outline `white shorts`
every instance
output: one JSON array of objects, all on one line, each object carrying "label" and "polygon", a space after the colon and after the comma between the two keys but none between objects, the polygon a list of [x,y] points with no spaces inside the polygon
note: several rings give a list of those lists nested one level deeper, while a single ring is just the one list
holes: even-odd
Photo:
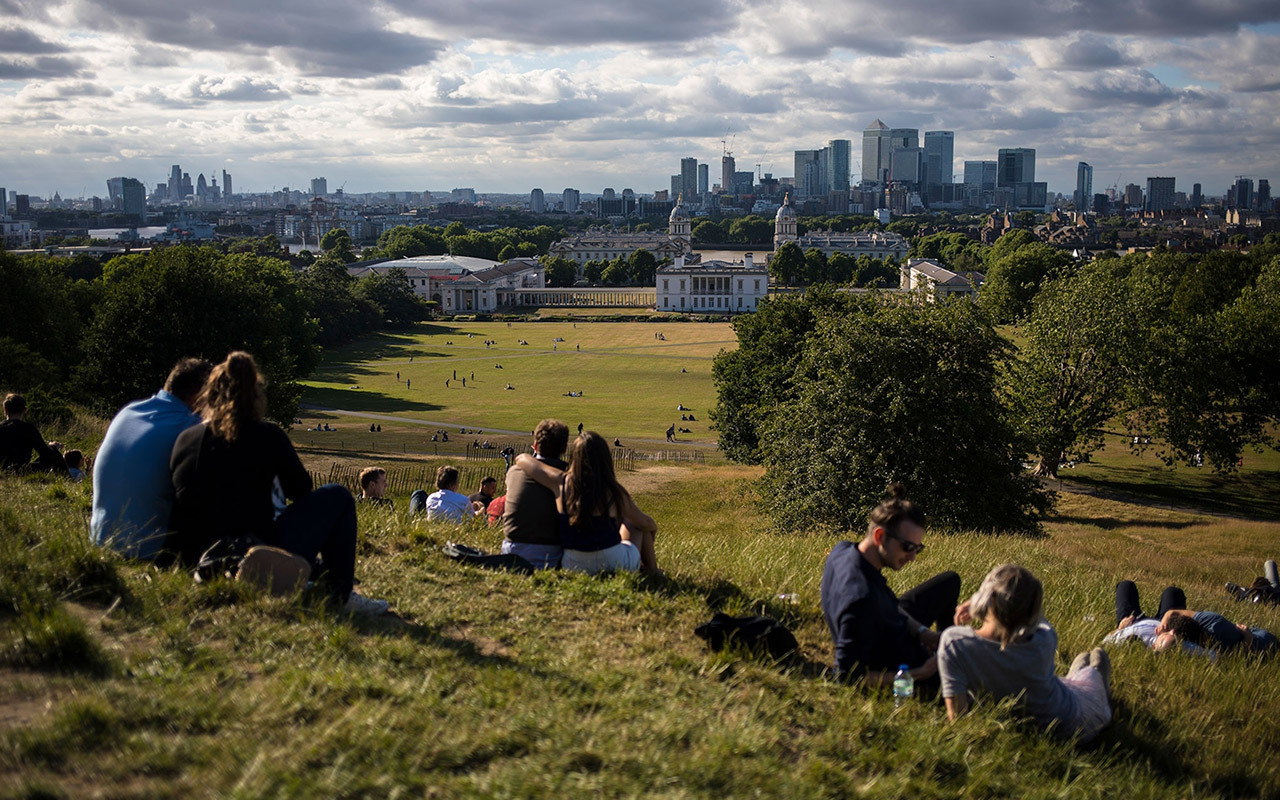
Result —
[{"label": "white shorts", "polygon": [[638,571],[641,564],[641,557],[637,548],[630,541],[623,541],[618,544],[600,551],[585,551],[564,549],[561,565],[562,570],[580,571],[589,574],[597,574],[610,571]]},{"label": "white shorts", "polygon": [[1097,735],[1112,720],[1112,710],[1109,703],[1105,684],[1101,674],[1093,666],[1086,666],[1060,679],[1076,700],[1078,715],[1074,725],[1074,732],[1081,741],[1088,741]]}]

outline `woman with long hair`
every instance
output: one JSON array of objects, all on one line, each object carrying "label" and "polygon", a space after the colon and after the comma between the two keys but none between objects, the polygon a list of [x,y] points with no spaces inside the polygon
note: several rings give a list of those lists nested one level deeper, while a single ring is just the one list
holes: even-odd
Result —
[{"label": "woman with long hair", "polygon": [[[1015,697],[1036,724],[1063,738],[1091,739],[1112,719],[1109,697],[1110,665],[1105,651],[1100,648],[1078,654],[1065,678],[1054,675],[1054,660],[1058,643],[1056,632],[1042,616],[1043,586],[1028,569],[1010,563],[993,568],[971,599],[957,608],[956,623],[942,634],[938,662],[947,714],[952,720],[968,711],[970,693],[980,690],[994,698]],[[977,622],[976,629],[962,623]]]},{"label": "woman with long hair", "polygon": [[612,453],[607,441],[594,431],[581,432],[570,446],[568,468],[563,472],[527,454],[518,454],[514,464],[555,494],[559,513],[564,554],[561,563],[562,569],[586,572],[590,574],[617,570],[658,572],[654,543],[657,528],[656,521],[637,507],[627,490],[619,484],[615,476]]},{"label": "woman with long hair", "polygon": [[[247,536],[305,559],[314,566],[319,552],[332,594],[339,607],[352,613],[379,614],[388,610],[386,601],[367,598],[353,592],[357,523],[353,497],[344,487],[333,483],[312,491],[312,480],[282,428],[264,420],[266,410],[265,383],[251,354],[236,351],[214,368],[196,404],[204,422],[185,430],[175,442],[170,465],[176,496],[171,543],[185,562],[193,564],[214,541]],[[277,504],[277,489],[291,503],[282,509]]]}]

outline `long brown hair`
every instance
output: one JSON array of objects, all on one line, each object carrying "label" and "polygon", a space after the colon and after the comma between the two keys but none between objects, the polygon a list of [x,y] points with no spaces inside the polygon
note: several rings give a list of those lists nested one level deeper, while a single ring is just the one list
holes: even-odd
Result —
[{"label": "long brown hair", "polygon": [[214,367],[198,401],[199,409],[213,435],[228,442],[234,442],[247,426],[264,418],[266,409],[265,384],[251,355],[241,350],[229,354],[224,362]]},{"label": "long brown hair", "polygon": [[578,436],[570,446],[569,466],[565,478],[563,504],[571,526],[577,528],[585,528],[593,514],[610,515],[615,507],[621,505],[626,495],[625,489],[618,484],[615,476],[612,453],[608,442],[594,431],[586,431]]}]

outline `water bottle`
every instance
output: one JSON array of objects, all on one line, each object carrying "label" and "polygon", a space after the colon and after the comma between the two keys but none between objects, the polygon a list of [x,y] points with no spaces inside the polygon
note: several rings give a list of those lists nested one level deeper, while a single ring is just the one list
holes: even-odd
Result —
[{"label": "water bottle", "polygon": [[907,664],[902,664],[895,675],[893,683],[893,691],[895,708],[901,707],[903,704],[911,699],[914,693],[914,680],[909,671]]}]

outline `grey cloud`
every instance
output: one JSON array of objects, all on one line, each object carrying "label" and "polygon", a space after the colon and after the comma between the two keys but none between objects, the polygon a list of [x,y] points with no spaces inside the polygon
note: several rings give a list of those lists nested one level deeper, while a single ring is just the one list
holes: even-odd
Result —
[{"label": "grey cloud", "polygon": [[25,28],[10,26],[0,28],[0,52],[23,54],[38,54],[63,53],[67,51],[67,47],[58,43],[45,40]]},{"label": "grey cloud", "polygon": [[1176,93],[1145,70],[1120,73],[1114,72],[1099,74],[1090,82],[1077,85],[1072,90],[1074,94],[1094,106],[1111,107],[1118,105],[1132,105],[1150,107],[1161,105],[1176,99]]},{"label": "grey cloud", "polygon": [[1132,65],[1132,60],[1118,50],[1111,42],[1096,36],[1082,35],[1073,39],[1058,51],[1058,57],[1052,66],[1059,69],[1074,70],[1087,70],[1118,67]]},{"label": "grey cloud", "polygon": [[41,56],[31,59],[0,59],[0,80],[20,80],[25,79],[74,77],[82,74],[85,62],[78,58],[58,56]]},{"label": "grey cloud", "polygon": [[114,91],[108,86],[88,81],[78,81],[66,83],[30,84],[21,91],[18,96],[22,102],[42,102],[60,100],[75,97],[109,97],[114,95]]},{"label": "grey cloud", "polygon": [[442,41],[384,29],[382,20],[370,6],[346,0],[277,0],[266,12],[259,0],[225,0],[214,6],[202,0],[177,0],[167,3],[163,13],[156,13],[152,0],[73,0],[71,8],[78,23],[96,29],[141,34],[150,42],[210,52],[256,56],[268,55],[309,75],[360,76],[395,73],[433,61],[446,46]]}]

